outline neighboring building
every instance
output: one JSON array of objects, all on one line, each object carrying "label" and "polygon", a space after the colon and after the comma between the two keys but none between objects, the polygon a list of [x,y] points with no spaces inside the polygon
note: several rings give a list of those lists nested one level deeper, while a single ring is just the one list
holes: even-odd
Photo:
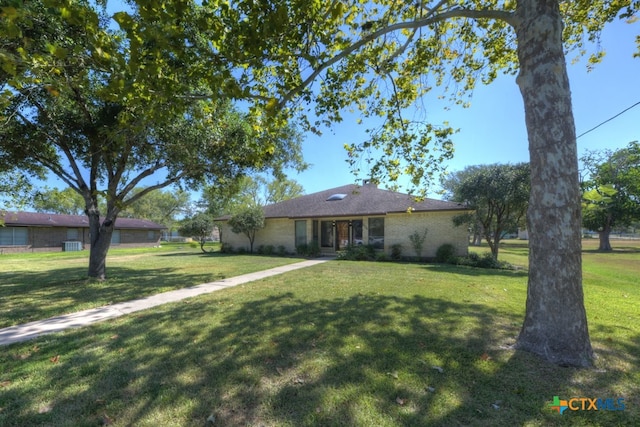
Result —
[{"label": "neighboring building", "polygon": [[[73,215],[64,215],[23,212],[6,212],[3,217],[4,226],[0,227],[0,253],[35,251],[81,250],[89,247],[89,224],[87,216]],[[151,221],[138,219],[124,218],[118,218],[115,223],[111,244],[115,246],[131,247],[150,246],[158,245],[162,231],[165,227]]]},{"label": "neighboring building", "polygon": [[517,238],[521,240],[528,240],[529,238],[528,234],[528,230],[525,228],[519,228],[518,231]]},{"label": "neighboring building", "polygon": [[[434,257],[438,246],[447,243],[454,245],[459,255],[466,255],[468,248],[468,232],[466,227],[455,227],[451,218],[468,210],[463,204],[430,199],[417,201],[410,195],[379,189],[373,184],[360,185],[347,185],[299,197],[264,207],[265,227],[256,233],[254,250],[262,245],[282,246],[289,252],[295,252],[297,246],[316,242],[324,254],[332,254],[350,245],[370,244],[390,254],[393,244],[402,244],[403,255],[415,256],[409,236],[416,232],[422,233],[426,227],[428,231],[423,248],[422,257]],[[243,234],[233,233],[227,223],[229,216],[218,218],[221,223],[221,241],[234,249],[249,248],[248,238]]]}]

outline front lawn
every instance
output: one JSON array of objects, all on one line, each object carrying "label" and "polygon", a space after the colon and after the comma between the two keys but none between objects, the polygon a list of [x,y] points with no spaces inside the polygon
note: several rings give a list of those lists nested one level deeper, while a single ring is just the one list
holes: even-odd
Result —
[{"label": "front lawn", "polygon": [[[526,294],[526,271],[498,271],[439,265],[334,261],[91,326],[3,348],[0,357],[0,426],[46,425],[65,426],[204,426],[208,419],[211,426],[441,426],[463,425],[592,426],[609,425],[636,426],[640,417],[640,332],[637,279],[640,275],[640,243],[612,255],[585,251],[585,294],[593,344],[599,356],[593,369],[560,368],[511,348],[521,325]],[[579,398],[624,399],[625,409],[617,411],[565,411],[563,416],[549,409],[555,395],[562,399]],[[514,262],[525,259],[520,242],[507,243],[502,252]]]},{"label": "front lawn", "polygon": [[10,254],[0,254],[0,328],[114,303],[127,301],[159,293],[271,268],[299,261],[295,258],[237,255],[231,256],[216,252],[203,254],[198,245],[180,244],[169,244],[154,248],[111,249],[107,258],[107,281],[101,282],[87,278],[88,260],[88,251],[72,252],[53,252]]}]

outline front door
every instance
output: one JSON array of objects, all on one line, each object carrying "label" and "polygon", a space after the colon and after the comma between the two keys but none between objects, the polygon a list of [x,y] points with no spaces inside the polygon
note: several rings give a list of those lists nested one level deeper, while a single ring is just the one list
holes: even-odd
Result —
[{"label": "front door", "polygon": [[336,221],[336,250],[346,249],[350,242],[349,229],[349,221]]}]

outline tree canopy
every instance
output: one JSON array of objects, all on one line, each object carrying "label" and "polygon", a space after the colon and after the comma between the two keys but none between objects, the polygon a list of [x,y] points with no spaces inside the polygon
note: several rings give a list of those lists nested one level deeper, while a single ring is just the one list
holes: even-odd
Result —
[{"label": "tree canopy", "polygon": [[528,204],[530,189],[530,169],[528,163],[515,164],[470,166],[459,172],[451,175],[444,180],[443,187],[450,191],[448,199],[467,204],[470,208],[474,209],[474,213],[467,216],[454,218],[458,225],[465,224],[478,225],[480,233],[488,244],[495,259],[498,258],[500,242],[505,232],[516,231],[524,221]]},{"label": "tree canopy", "polygon": [[215,216],[220,216],[226,214],[234,214],[248,207],[263,206],[287,200],[305,194],[302,185],[295,180],[283,177],[270,179],[261,175],[250,175],[241,178],[233,185],[221,189],[215,186],[206,186],[203,191],[203,200],[199,203]]},{"label": "tree canopy", "polygon": [[588,178],[582,182],[583,190],[583,224],[585,228],[599,232],[600,239],[599,250],[604,251],[612,251],[609,236],[614,227],[625,227],[640,219],[640,144],[636,141],[629,143],[627,147],[616,150],[591,151],[582,157],[582,162],[588,174]]},{"label": "tree canopy", "polygon": [[188,218],[183,219],[180,224],[179,231],[182,236],[195,238],[199,242],[202,253],[207,253],[205,248],[206,242],[212,239],[212,234],[215,228],[215,222],[212,216],[204,212],[200,212]]},{"label": "tree canopy", "polygon": [[231,227],[232,232],[245,234],[249,240],[250,246],[250,253],[253,253],[253,247],[257,231],[263,228],[265,225],[264,213],[261,206],[250,206],[244,208],[231,217],[228,221],[229,226]]},{"label": "tree canopy", "polygon": [[[287,166],[297,166],[300,159],[299,139],[290,127],[252,121],[251,116],[234,109],[230,103],[234,95],[222,91],[201,99],[191,96],[204,82],[191,72],[201,63],[182,50],[183,57],[175,55],[185,42],[184,37],[198,39],[186,22],[170,29],[150,16],[146,5],[139,6],[130,14],[122,12],[113,16],[123,30],[114,30],[103,10],[89,1],[33,1],[19,8],[7,7],[2,11],[0,51],[0,117],[4,124],[0,131],[0,153],[5,161],[18,161],[46,168],[83,197],[90,224],[91,245],[89,277],[105,278],[105,260],[115,220],[121,211],[153,191],[175,184],[197,187],[205,182],[222,184],[250,171],[273,170],[277,173]],[[208,63],[207,73],[226,76],[229,68]],[[106,209],[100,212],[98,198],[106,199]],[[181,10],[181,2],[174,2],[174,14]],[[127,31],[144,28],[144,35]],[[158,181],[150,185],[144,185],[152,177]]]},{"label": "tree canopy", "polygon": [[[178,218],[187,213],[190,207],[190,195],[188,191],[172,188],[154,191],[139,199],[124,209],[119,216],[134,218],[146,219],[157,223],[163,225],[169,229],[172,229]],[[133,191],[134,194],[144,190],[144,188],[138,188]]]},{"label": "tree canopy", "polygon": [[36,212],[51,213],[73,215],[82,215],[87,207],[83,196],[76,191],[70,188],[61,189],[45,187],[36,191],[30,204]]}]

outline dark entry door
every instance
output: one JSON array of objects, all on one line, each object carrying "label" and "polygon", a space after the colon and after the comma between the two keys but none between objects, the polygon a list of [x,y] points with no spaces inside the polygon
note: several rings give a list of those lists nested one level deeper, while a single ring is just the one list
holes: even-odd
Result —
[{"label": "dark entry door", "polygon": [[350,240],[349,231],[349,221],[336,221],[336,250],[345,249],[349,244],[349,238]]}]

